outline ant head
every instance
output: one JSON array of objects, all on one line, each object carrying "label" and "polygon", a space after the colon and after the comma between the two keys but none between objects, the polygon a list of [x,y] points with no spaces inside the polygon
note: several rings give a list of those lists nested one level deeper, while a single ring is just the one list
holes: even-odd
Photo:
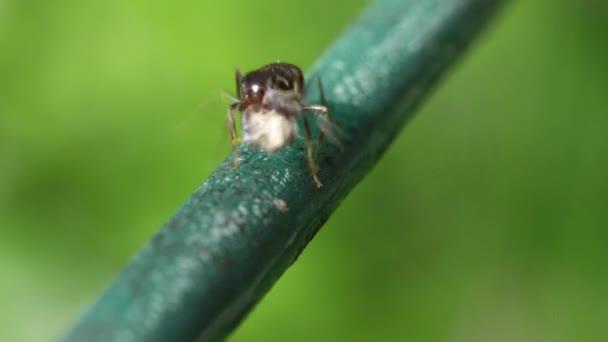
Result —
[{"label": "ant head", "polygon": [[241,78],[240,73],[237,68],[237,80],[239,88],[239,107],[241,111],[251,106],[258,107],[263,104],[265,96],[271,92],[292,99],[300,100],[303,95],[303,77],[302,72],[297,66],[286,63],[277,62],[266,65],[256,70],[250,72]]},{"label": "ant head", "polygon": [[255,71],[248,74],[242,79],[241,84],[241,99],[240,99],[243,104],[247,106],[252,105],[258,105],[262,103],[265,94],[267,89],[267,86],[270,76],[269,74],[264,72]]}]

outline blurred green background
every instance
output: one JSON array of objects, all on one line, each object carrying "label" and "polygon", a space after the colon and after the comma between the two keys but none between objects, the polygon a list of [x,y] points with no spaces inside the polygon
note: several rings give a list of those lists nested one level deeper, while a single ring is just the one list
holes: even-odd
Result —
[{"label": "blurred green background", "polygon": [[[521,1],[512,2],[424,105],[378,165],[350,195],[302,255],[231,337],[232,341],[400,341],[605,341],[608,337],[608,109],[608,4],[603,1]],[[221,88],[232,90],[234,65],[247,70],[277,59],[293,62],[307,68],[366,3],[362,0],[336,4],[325,1],[176,1],[172,2],[59,0],[51,2],[0,0],[0,327],[0,341],[40,341],[58,337],[229,152],[224,103],[211,101]]]}]

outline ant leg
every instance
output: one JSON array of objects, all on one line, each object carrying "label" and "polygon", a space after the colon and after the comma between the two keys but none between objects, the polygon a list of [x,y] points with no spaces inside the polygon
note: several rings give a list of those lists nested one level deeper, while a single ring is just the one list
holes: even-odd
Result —
[{"label": "ant leg", "polygon": [[[330,122],[329,114],[329,110],[327,107],[327,103],[326,99],[323,85],[320,77],[316,76],[317,81],[321,99],[321,105],[305,105],[303,108],[304,111],[308,111],[312,113],[320,113],[324,116],[325,122]],[[317,140],[317,148],[315,153],[317,157],[325,135],[324,132],[323,127],[319,127],[319,132]]]},{"label": "ant leg", "polygon": [[[325,107],[325,111],[321,113],[325,116],[326,121],[329,121],[329,110],[327,107],[327,103],[324,89],[321,78],[319,77],[317,78],[318,82],[318,86],[320,94],[321,100],[321,105]],[[317,151],[316,153],[318,154],[323,140],[324,134],[322,130],[320,128],[319,133],[319,135],[317,141]]]},{"label": "ant leg", "polygon": [[[329,109],[326,107],[322,105],[305,105],[304,107],[303,105],[303,110],[312,113],[321,113],[324,117],[326,122],[329,122]],[[317,145],[315,154],[318,155],[322,143],[325,135],[324,132],[325,127],[319,127],[319,131],[317,141]],[[319,123],[318,120],[317,123]]]},{"label": "ant leg", "polygon": [[241,96],[241,92],[242,74],[240,68],[237,66],[235,70],[235,74],[236,90],[236,96],[240,101]]},{"label": "ant leg", "polygon": [[318,188],[322,188],[322,184],[318,178],[317,173],[318,169],[312,152],[312,136],[308,122],[306,117],[302,115],[306,135],[307,153],[307,158],[310,171],[315,182]]},{"label": "ant leg", "polygon": [[234,103],[239,101],[238,97],[235,97],[227,91],[223,89],[222,88],[219,92],[219,96],[221,100],[228,100]]},{"label": "ant leg", "polygon": [[237,134],[235,117],[234,113],[239,103],[234,103],[229,107],[227,119],[228,124],[229,128],[233,152],[235,157],[235,161],[233,167],[233,168],[237,168],[240,162],[240,158],[237,147],[237,143],[240,141]]},{"label": "ant leg", "polygon": [[240,104],[241,92],[242,74],[238,65],[235,70],[236,98],[236,102],[230,105],[227,118],[230,134],[233,152],[235,157],[235,161],[233,166],[236,170],[240,163],[240,157],[238,152],[237,145],[240,141],[240,139],[238,136],[236,127],[235,112]]}]

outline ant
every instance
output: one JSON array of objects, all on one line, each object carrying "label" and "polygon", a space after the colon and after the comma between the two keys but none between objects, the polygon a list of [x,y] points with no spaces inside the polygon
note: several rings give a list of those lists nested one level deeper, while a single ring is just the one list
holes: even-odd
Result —
[{"label": "ant", "polygon": [[[336,136],[336,130],[329,118],[329,110],[325,105],[303,104],[304,94],[304,77],[301,69],[297,65],[281,62],[275,62],[263,66],[250,72],[243,76],[239,68],[236,68],[236,81],[237,101],[230,105],[228,111],[228,122],[235,160],[234,168],[238,167],[240,162],[237,144],[240,140],[237,135],[235,116],[236,111],[242,112],[242,126],[243,142],[264,150],[268,153],[274,153],[292,142],[298,134],[297,116],[301,114],[306,137],[308,166],[317,187],[321,188],[322,184],[317,175],[318,169],[313,152],[312,136],[306,113],[319,114],[316,121],[319,128],[319,134],[317,142],[317,153],[324,136],[338,146],[339,142]],[[325,103],[322,85],[319,78],[319,86],[323,101]]]}]

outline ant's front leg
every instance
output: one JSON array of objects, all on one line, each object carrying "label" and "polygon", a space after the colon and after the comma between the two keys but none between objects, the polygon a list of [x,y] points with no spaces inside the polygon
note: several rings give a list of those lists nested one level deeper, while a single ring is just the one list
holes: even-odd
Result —
[{"label": "ant's front leg", "polygon": [[240,141],[237,133],[235,115],[235,111],[240,108],[241,102],[241,85],[243,76],[238,65],[235,69],[235,74],[236,92],[237,102],[231,104],[228,110],[228,114],[227,119],[230,132],[232,147],[235,158],[233,168],[237,168],[240,163],[240,157],[238,152],[237,145]]},{"label": "ant's front leg", "polygon": [[[332,133],[329,125],[330,123],[329,110],[327,104],[325,93],[322,81],[320,77],[316,76],[319,91],[321,99],[321,105],[304,105],[302,110],[312,113],[322,113],[324,120],[322,125],[319,125],[319,134],[317,140],[317,147],[316,154],[318,155],[323,139],[325,135],[329,135],[329,138],[334,138],[328,133]],[[318,125],[320,120],[316,120]],[[334,143],[338,141],[335,139]],[[328,126],[328,127],[324,127],[323,125]]]},{"label": "ant's front leg", "polygon": [[235,157],[235,161],[233,167],[233,168],[237,168],[240,163],[240,158],[237,147],[239,140],[237,133],[236,127],[235,112],[239,104],[240,103],[235,103],[229,106],[227,120],[229,128],[233,152]]},{"label": "ant's front leg", "polygon": [[318,188],[320,188],[323,186],[317,176],[318,168],[316,164],[315,159],[312,152],[312,136],[311,132],[306,116],[302,116],[303,121],[306,135],[307,153],[307,158],[310,171],[315,182]]},{"label": "ant's front leg", "polygon": [[[326,107],[322,105],[307,105],[303,106],[303,111],[313,113],[321,113],[324,117],[325,122],[330,122],[329,119],[329,109]],[[316,153],[318,156],[318,153],[321,147],[321,144],[325,135],[326,128],[319,125],[319,131],[317,141],[317,148]]]},{"label": "ant's front leg", "polygon": [[235,69],[235,73],[236,91],[236,95],[237,99],[241,100],[241,88],[242,78],[242,74],[239,67],[237,66]]}]

